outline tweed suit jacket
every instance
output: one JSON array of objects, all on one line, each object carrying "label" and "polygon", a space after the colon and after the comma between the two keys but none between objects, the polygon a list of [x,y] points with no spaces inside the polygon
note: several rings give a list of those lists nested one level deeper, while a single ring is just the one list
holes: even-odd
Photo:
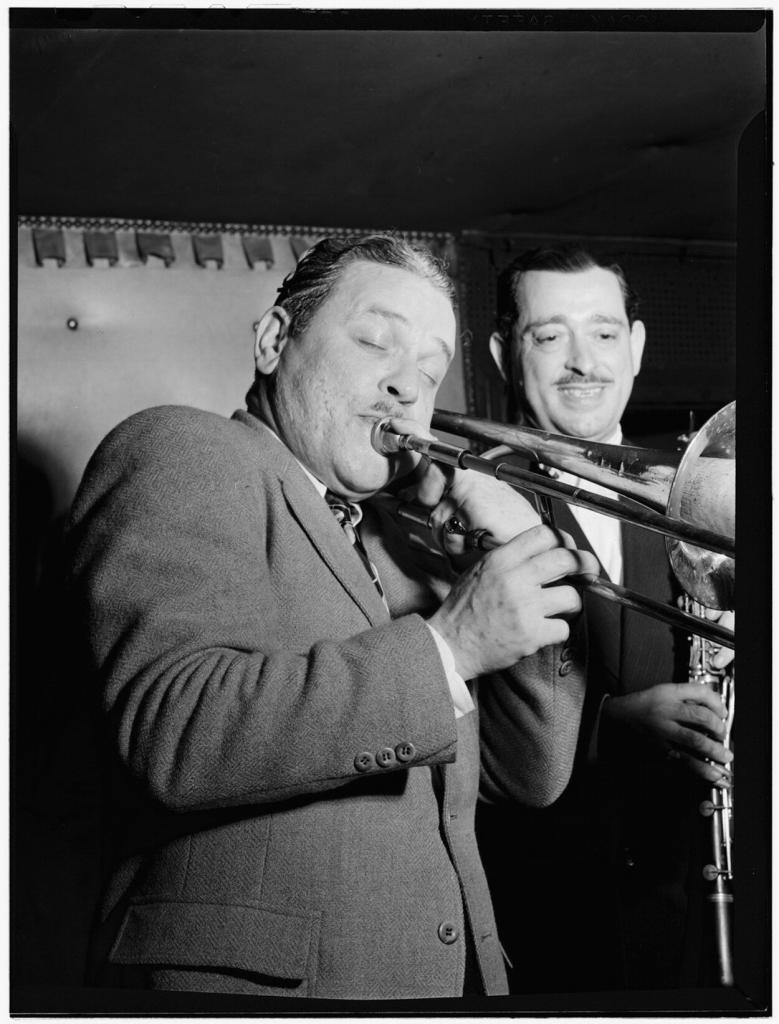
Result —
[{"label": "tweed suit jacket", "polygon": [[[398,527],[367,508],[362,536],[381,577],[391,612],[386,609],[361,562],[316,490],[286,448],[257,419],[241,411],[230,419],[182,407],[161,407],[133,416],[110,433],[91,460],[74,504],[70,529],[73,585],[89,636],[104,717],[114,841],[112,863],[93,943],[94,963],[131,966],[156,985],[331,998],[451,997],[463,993],[467,938],[485,992],[506,992],[505,974],[490,901],[473,834],[479,753],[476,712],[456,721],[438,651],[422,616],[437,607],[436,587],[403,552]],[[524,765],[491,771],[493,783],[532,803],[548,803],[562,790],[570,772],[583,695],[580,667],[560,687],[558,650],[546,649],[494,682],[503,687]]]}]

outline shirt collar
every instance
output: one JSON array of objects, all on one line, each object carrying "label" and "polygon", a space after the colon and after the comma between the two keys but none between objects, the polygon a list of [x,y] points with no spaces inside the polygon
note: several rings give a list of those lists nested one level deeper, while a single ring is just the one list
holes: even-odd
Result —
[{"label": "shirt collar", "polygon": [[615,428],[611,435],[599,443],[610,444],[622,444],[623,435],[620,423]]}]

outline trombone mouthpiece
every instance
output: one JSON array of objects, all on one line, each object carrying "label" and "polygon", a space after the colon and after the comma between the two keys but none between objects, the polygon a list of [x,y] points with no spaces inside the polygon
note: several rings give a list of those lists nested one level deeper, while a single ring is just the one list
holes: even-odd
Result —
[{"label": "trombone mouthpiece", "polygon": [[402,450],[402,446],[400,440],[400,436],[393,433],[389,430],[389,417],[376,421],[371,431],[371,443],[374,449],[380,454],[385,455],[394,454]]}]

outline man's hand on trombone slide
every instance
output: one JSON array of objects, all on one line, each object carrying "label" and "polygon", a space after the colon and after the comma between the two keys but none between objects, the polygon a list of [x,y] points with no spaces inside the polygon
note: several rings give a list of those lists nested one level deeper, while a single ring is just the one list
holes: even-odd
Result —
[{"label": "man's hand on trombone slide", "polygon": [[[512,487],[493,478],[433,463],[422,457],[402,497],[430,510],[428,519],[436,539],[461,574],[436,613],[428,621],[450,646],[459,673],[466,679],[507,668],[546,645],[564,643],[570,634],[567,619],[581,611],[581,598],[574,584],[576,575],[598,573],[598,562],[591,553],[575,550],[570,537],[543,524],[533,506]],[[476,530],[487,531],[498,546],[487,552],[465,551],[464,534]],[[392,420],[393,429],[425,437],[432,436],[409,421]],[[458,530],[452,530],[452,521],[457,520]]]}]

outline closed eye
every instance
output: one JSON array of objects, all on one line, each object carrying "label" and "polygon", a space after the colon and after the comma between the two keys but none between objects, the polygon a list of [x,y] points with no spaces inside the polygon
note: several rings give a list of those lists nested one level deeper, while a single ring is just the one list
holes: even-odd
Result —
[{"label": "closed eye", "polygon": [[361,345],[365,347],[381,351],[385,351],[385,346],[373,339],[365,337],[359,337],[355,340]]},{"label": "closed eye", "polygon": [[436,388],[439,386],[447,371],[449,364],[449,359],[444,359],[439,351],[432,354],[426,354],[417,362],[418,370],[426,385]]},{"label": "closed eye", "polygon": [[534,343],[539,345],[550,344],[562,338],[560,332],[541,332],[534,335],[533,338]]}]

